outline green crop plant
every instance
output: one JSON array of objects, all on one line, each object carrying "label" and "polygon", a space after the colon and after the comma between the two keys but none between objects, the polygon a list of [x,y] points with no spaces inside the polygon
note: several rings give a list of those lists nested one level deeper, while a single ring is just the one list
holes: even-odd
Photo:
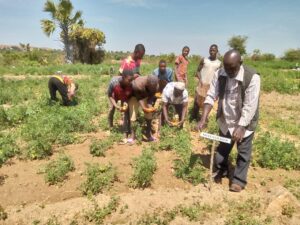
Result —
[{"label": "green crop plant", "polygon": [[120,198],[118,197],[111,197],[110,201],[109,202],[106,206],[102,207],[99,206],[95,199],[93,199],[93,204],[94,208],[87,212],[86,211],[84,216],[87,221],[91,223],[92,222],[97,225],[103,224],[104,220],[107,216],[112,214],[112,213],[117,211],[117,209],[119,206],[120,202]]},{"label": "green crop plant", "polygon": [[258,135],[254,142],[254,158],[260,166],[271,169],[281,168],[286,169],[291,169],[300,170],[300,154],[299,149],[296,148],[294,143],[286,140],[282,141],[279,137],[275,136],[268,132],[266,132]]},{"label": "green crop plant", "polygon": [[10,158],[11,158],[20,153],[20,150],[15,141],[15,137],[9,134],[6,134],[0,133],[0,167]]},{"label": "green crop plant", "polygon": [[157,166],[156,160],[153,151],[149,148],[143,148],[141,156],[138,157],[134,159],[133,163],[133,167],[134,171],[132,176],[130,180],[130,186],[134,188],[145,188],[150,186],[151,184],[152,178]]},{"label": "green crop plant", "polygon": [[87,168],[85,172],[86,177],[87,175],[86,181],[83,182],[80,187],[81,190],[84,195],[94,195],[103,191],[112,186],[113,182],[117,180],[116,170],[111,164],[107,165],[101,165],[97,163],[93,163],[95,164],[87,164]]},{"label": "green crop plant", "polygon": [[70,157],[64,154],[60,154],[58,158],[58,159],[52,161],[48,163],[45,167],[43,172],[45,175],[45,181],[51,185],[59,183],[64,181],[68,177],[67,174],[75,169],[74,164],[74,163]]}]

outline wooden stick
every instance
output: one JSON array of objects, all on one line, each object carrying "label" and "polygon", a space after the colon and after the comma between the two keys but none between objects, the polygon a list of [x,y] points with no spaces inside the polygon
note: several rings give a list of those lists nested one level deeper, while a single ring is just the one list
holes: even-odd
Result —
[{"label": "wooden stick", "polygon": [[211,150],[210,166],[210,179],[209,190],[212,191],[213,179],[213,167],[214,155],[216,146],[216,142],[214,139]]}]

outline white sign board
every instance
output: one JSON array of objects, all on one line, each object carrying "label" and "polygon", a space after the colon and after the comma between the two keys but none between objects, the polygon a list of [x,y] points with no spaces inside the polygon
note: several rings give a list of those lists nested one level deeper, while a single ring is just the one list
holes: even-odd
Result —
[{"label": "white sign board", "polygon": [[201,137],[206,138],[211,140],[215,140],[221,142],[230,144],[231,143],[231,139],[229,138],[222,137],[217,135],[209,134],[210,133],[201,132],[200,135]]}]

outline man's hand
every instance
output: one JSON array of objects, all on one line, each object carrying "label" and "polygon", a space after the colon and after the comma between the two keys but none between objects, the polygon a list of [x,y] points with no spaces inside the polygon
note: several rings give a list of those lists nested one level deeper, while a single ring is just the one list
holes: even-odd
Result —
[{"label": "man's hand", "polygon": [[142,110],[146,113],[152,113],[156,111],[156,108],[152,107],[148,107],[150,108],[145,108]]},{"label": "man's hand", "polygon": [[166,123],[170,126],[173,126],[173,123],[170,121],[166,119],[166,121],[165,119]]},{"label": "man's hand", "polygon": [[232,135],[234,141],[241,142],[244,137],[246,131],[245,127],[241,126],[237,126],[239,127],[236,127],[233,133],[233,137]]},{"label": "man's hand", "polygon": [[207,122],[208,121],[204,120],[201,119],[198,124],[197,126],[198,130],[202,131],[204,129],[207,127]]},{"label": "man's hand", "polygon": [[177,126],[179,127],[183,125],[184,124],[184,120],[182,120],[178,122]]}]

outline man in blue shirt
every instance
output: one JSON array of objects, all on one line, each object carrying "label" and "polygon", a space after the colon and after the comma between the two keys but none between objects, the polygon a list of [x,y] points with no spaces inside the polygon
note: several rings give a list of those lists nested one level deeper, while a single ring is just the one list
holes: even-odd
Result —
[{"label": "man in blue shirt", "polygon": [[165,60],[160,60],[159,65],[160,66],[153,71],[153,75],[157,76],[159,79],[159,91],[161,94],[163,90],[167,84],[168,83],[173,81],[173,70],[171,68],[167,67],[167,64]]}]

